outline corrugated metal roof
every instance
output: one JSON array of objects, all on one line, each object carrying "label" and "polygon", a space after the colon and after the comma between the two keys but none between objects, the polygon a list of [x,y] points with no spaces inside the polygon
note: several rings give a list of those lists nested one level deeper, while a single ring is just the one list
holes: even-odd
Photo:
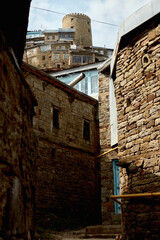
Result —
[{"label": "corrugated metal roof", "polygon": [[[98,62],[98,63],[89,64],[73,68],[61,71],[55,73],[51,73],[50,75],[56,77],[65,75],[77,72],[87,71],[89,70],[98,69],[99,66],[102,65],[102,62]],[[104,61],[103,62],[104,64]]]}]

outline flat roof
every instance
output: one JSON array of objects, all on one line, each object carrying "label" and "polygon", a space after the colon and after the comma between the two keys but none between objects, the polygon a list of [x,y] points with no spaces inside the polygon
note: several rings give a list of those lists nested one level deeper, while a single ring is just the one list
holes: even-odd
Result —
[{"label": "flat roof", "polygon": [[60,33],[63,32],[61,33],[65,32],[63,33],[67,32],[66,33],[70,32],[68,33],[73,32],[75,32],[75,29],[73,28],[59,28],[56,30],[44,30],[43,32],[44,34],[51,33]]}]

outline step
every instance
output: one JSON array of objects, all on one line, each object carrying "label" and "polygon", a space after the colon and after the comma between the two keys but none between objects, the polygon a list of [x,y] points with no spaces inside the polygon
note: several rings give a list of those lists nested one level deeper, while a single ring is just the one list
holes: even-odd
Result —
[{"label": "step", "polygon": [[121,229],[121,225],[98,225],[94,226],[90,226],[86,227],[86,235],[91,235],[95,234],[93,235],[99,234],[97,235],[108,234],[121,234],[122,230]]},{"label": "step", "polygon": [[88,240],[95,239],[101,239],[99,240],[106,239],[114,239],[115,240],[116,237],[121,236],[118,234],[89,234],[85,235],[83,239],[90,239]]}]

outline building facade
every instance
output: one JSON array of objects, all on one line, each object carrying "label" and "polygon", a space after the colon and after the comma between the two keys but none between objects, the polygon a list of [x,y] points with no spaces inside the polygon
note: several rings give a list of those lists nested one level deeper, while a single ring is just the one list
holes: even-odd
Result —
[{"label": "building facade", "polygon": [[23,50],[25,42],[25,37],[27,29],[27,23],[30,1],[25,1],[10,3],[6,1],[1,5],[1,17],[4,13],[6,16],[9,12],[8,5],[9,3],[12,10],[10,12],[10,17],[12,18],[12,22],[0,21],[0,93],[0,173],[0,239],[16,239],[31,240],[34,232],[34,192],[35,182],[34,167],[36,156],[35,152],[36,146],[36,139],[32,127],[32,120],[34,113],[33,107],[36,105],[35,99],[27,83],[23,77],[22,72],[20,68],[23,54]]},{"label": "building facade", "polygon": [[159,197],[146,197],[146,193],[159,193],[160,189],[159,185],[160,175],[159,160],[160,162],[160,141],[159,137],[160,133],[160,81],[159,77],[160,65],[160,60],[159,56],[160,48],[160,16],[159,1],[153,0],[147,5],[129,17],[121,26],[119,46],[115,63],[112,74],[114,82],[117,105],[118,137],[118,154],[120,169],[121,195],[129,194],[128,198],[122,198],[122,211],[123,239],[127,240],[138,239],[160,239],[159,233],[160,221],[160,202]]},{"label": "building facade", "polygon": [[101,169],[101,209],[102,225],[121,225],[121,208],[118,203],[114,203],[110,196],[115,194],[116,195],[120,195],[120,186],[119,169],[116,164],[118,161],[118,152],[116,146],[112,146],[111,141],[111,127],[110,110],[112,106],[110,108],[110,64],[110,60],[104,62],[99,68],[99,92],[98,96],[99,108],[99,129],[100,149],[100,153],[99,158]]},{"label": "building facade", "polygon": [[70,87],[56,79],[41,71],[28,65],[24,64],[23,67],[24,74],[37,100],[38,105],[35,109],[34,125],[34,130],[38,140],[38,146],[37,150],[38,158],[36,162],[36,214],[37,224],[42,226],[49,227],[60,228],[79,226],[87,224],[94,224],[100,222],[100,210],[99,167],[96,156],[99,154],[99,139],[97,113],[98,101]]}]

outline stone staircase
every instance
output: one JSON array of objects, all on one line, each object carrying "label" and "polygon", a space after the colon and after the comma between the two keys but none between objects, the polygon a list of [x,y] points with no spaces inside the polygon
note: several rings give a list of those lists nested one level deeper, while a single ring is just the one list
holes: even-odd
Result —
[{"label": "stone staircase", "polygon": [[84,238],[89,239],[87,238],[98,239],[113,239],[117,238],[118,240],[118,236],[120,236],[122,232],[120,223],[119,225],[104,225],[90,226],[86,227],[86,231],[84,235]]}]

